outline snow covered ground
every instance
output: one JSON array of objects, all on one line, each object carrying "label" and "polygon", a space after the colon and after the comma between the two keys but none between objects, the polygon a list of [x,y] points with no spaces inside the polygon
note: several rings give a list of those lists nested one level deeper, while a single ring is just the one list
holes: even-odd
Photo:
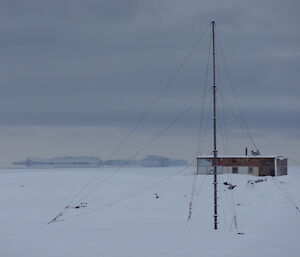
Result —
[{"label": "snow covered ground", "polygon": [[[223,175],[219,177],[220,227],[218,231],[213,231],[212,216],[212,176],[197,176],[196,193],[194,199],[194,209],[191,220],[187,223],[188,209],[193,179],[189,172],[175,176],[158,185],[120,202],[87,214],[73,218],[68,218],[81,213],[89,211],[126,196],[179,171],[180,167],[174,168],[129,168],[123,169],[82,201],[88,203],[86,207],[77,209],[69,209],[63,217],[66,220],[42,226],[57,215],[94,173],[96,169],[38,169],[0,170],[0,256],[7,257],[103,257],[194,257],[205,256],[239,257],[243,256],[252,257],[295,257],[300,256],[300,214],[284,196],[274,181],[269,177],[264,182],[247,185],[247,180],[259,178],[245,175]],[[296,204],[300,206],[300,168],[290,168],[288,176],[276,178],[282,190],[286,190]],[[100,172],[96,179],[87,189],[92,188],[115,169],[107,168]],[[245,234],[238,235],[232,223],[234,209],[236,210],[238,231]],[[237,185],[231,192],[222,184],[225,180]]]}]

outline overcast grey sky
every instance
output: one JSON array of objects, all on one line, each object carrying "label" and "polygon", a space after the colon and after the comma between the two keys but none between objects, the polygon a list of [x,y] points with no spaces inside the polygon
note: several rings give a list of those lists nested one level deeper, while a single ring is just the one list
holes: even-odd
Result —
[{"label": "overcast grey sky", "polygon": [[[0,0],[0,166],[8,166],[10,162],[31,156],[49,157],[65,155],[97,155],[105,160],[155,98],[211,21],[216,20],[218,33],[234,85],[249,126],[261,152],[267,154],[286,154],[299,161],[300,132],[299,97],[300,52],[299,17],[300,2],[295,0],[250,1],[172,0],[159,1],[117,0],[95,1],[62,0],[32,1]],[[207,33],[172,85],[155,106],[151,112],[116,157],[129,157],[150,138],[172,120],[202,93],[205,73],[210,33]],[[200,104],[194,108],[142,154],[155,153],[172,157],[193,158],[195,154],[201,108]],[[238,124],[227,114],[226,119],[229,149],[231,154],[242,154],[245,146],[251,146]],[[234,103],[219,50],[220,82],[228,103]],[[210,145],[207,141],[202,153],[210,152]]]}]

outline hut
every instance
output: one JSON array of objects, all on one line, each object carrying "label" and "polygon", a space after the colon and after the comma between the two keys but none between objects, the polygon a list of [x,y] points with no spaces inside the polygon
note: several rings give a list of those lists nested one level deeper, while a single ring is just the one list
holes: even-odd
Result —
[{"label": "hut", "polygon": [[[243,156],[217,156],[217,170],[218,174],[228,173],[237,174],[245,174],[257,176],[278,176],[287,175],[287,156],[250,156],[247,155]],[[214,170],[213,156],[198,156],[197,159],[197,174],[213,174]]]}]

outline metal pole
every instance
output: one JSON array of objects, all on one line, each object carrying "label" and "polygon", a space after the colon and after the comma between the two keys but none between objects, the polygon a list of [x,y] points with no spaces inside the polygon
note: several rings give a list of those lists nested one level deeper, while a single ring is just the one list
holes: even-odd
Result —
[{"label": "metal pole", "polygon": [[214,189],[214,216],[213,214],[214,220],[214,229],[217,230],[218,228],[218,217],[217,206],[218,208],[217,199],[218,199],[217,192],[217,146],[216,125],[216,76],[215,72],[216,66],[216,62],[215,41],[215,21],[211,21],[212,27],[212,34],[213,54],[213,104],[213,126],[214,148],[213,153],[214,157],[213,161],[214,171],[214,183],[213,181]]}]

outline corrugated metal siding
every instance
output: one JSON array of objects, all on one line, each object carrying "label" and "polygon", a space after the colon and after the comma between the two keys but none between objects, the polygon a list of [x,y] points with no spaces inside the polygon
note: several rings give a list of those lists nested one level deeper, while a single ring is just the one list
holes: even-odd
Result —
[{"label": "corrugated metal siding", "polygon": [[277,164],[277,168],[279,172],[277,172],[281,175],[287,175],[287,159],[278,159],[276,160]]}]

